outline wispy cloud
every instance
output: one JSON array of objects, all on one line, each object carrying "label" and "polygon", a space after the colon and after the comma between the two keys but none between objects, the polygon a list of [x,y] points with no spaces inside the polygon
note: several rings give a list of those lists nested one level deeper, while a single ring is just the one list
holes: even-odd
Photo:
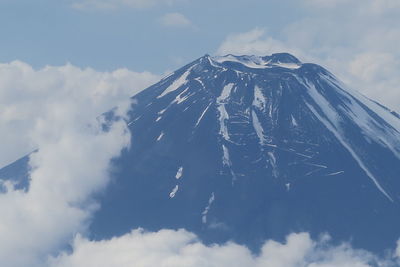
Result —
[{"label": "wispy cloud", "polygon": [[282,52],[290,52],[298,54],[300,51],[289,47],[287,43],[273,38],[268,36],[266,29],[262,28],[255,28],[247,32],[237,33],[228,35],[221,45],[219,47],[216,54],[223,55],[229,54],[246,55],[268,55],[273,53]]},{"label": "wispy cloud", "polygon": [[180,27],[180,28],[184,27],[188,27],[192,25],[191,21],[185,16],[183,14],[179,13],[167,13],[159,19],[160,24],[166,27]]}]

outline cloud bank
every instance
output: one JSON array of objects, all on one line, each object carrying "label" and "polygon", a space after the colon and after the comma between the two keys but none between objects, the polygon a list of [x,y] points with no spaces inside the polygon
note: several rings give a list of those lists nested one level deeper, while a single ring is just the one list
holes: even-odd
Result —
[{"label": "cloud bank", "polygon": [[[130,136],[125,123],[121,121],[112,124],[109,132],[103,132],[98,124],[88,128],[83,125],[65,128],[62,123],[70,123],[59,110],[54,110],[56,115],[52,114],[49,121],[42,121],[38,123],[36,135],[40,140],[40,150],[30,156],[30,164],[33,169],[30,175],[30,185],[28,191],[18,190],[9,185],[5,193],[0,194],[0,208],[1,212],[0,227],[0,257],[4,266],[42,266],[42,262],[50,253],[55,253],[67,243],[75,233],[84,232],[91,214],[98,207],[91,199],[92,194],[99,191],[106,186],[108,179],[108,166],[111,159],[119,155],[122,149],[128,147],[130,140]],[[58,132],[60,125],[63,133]]]},{"label": "cloud bank", "polygon": [[250,267],[367,267],[378,266],[383,267],[396,266],[396,255],[390,256],[385,259],[379,258],[366,251],[353,249],[348,243],[335,246],[330,244],[328,236],[323,236],[319,241],[313,241],[307,233],[290,234],[285,243],[281,243],[273,241],[267,241],[262,248],[259,255],[252,254],[246,247],[233,243],[207,246],[198,241],[195,235],[184,230],[164,230],[148,233],[138,229],[126,235],[109,240],[94,242],[78,236],[74,239],[72,254],[64,253],[49,260],[50,267],[118,267],[122,266],[129,267],[151,267],[155,266],[166,267],[241,267],[245,266]]},{"label": "cloud bank", "polygon": [[[31,154],[29,161],[31,168],[29,189],[18,191],[10,181],[0,179],[2,190],[0,194],[0,253],[1,265],[9,267],[32,266],[43,266],[49,256],[64,248],[76,233],[85,233],[92,214],[98,207],[92,198],[93,194],[100,191],[108,184],[110,161],[130,145],[130,133],[124,120],[117,118],[112,124],[97,116],[118,104],[117,114],[121,119],[130,107],[130,96],[158,77],[149,73],[136,73],[123,69],[108,73],[102,73],[89,69],[80,69],[71,65],[59,67],[47,67],[40,70],[34,70],[27,64],[18,61],[7,64],[0,64],[0,128],[1,163],[5,164],[11,160],[16,159],[35,148],[40,148],[37,152]],[[104,122],[108,124],[108,130],[103,129]]]},{"label": "cloud bank", "polygon": [[[0,149],[8,153],[0,153],[0,168],[29,153],[43,144],[38,136],[39,126],[43,132],[47,122],[52,128],[59,127],[60,133],[74,125],[80,125],[92,120],[102,113],[110,109],[117,104],[125,101],[141,90],[157,81],[159,77],[148,72],[137,73],[126,69],[119,69],[112,72],[98,72],[89,68],[81,69],[70,64],[59,67],[50,66],[37,70],[33,69],[30,65],[19,61],[15,61],[10,63],[0,64],[0,107]],[[65,122],[67,119],[72,121]]]},{"label": "cloud bank", "polygon": [[364,1],[334,0],[325,1],[319,0],[302,0],[303,8],[309,12],[309,16],[300,19],[291,24],[285,26],[275,38],[270,37],[266,28],[255,28],[247,32],[229,35],[217,50],[217,54],[229,54],[227,53],[265,55],[278,52],[289,52],[294,54],[304,61],[314,62],[325,66],[351,87],[395,110],[400,112],[400,78],[398,71],[400,64],[400,53],[396,45],[400,42],[400,30],[397,26],[399,22],[398,15],[400,11],[400,2],[395,0],[368,0]]}]

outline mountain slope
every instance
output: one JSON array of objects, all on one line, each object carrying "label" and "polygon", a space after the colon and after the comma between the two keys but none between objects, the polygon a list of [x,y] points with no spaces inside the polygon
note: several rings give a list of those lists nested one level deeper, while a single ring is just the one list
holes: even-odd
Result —
[{"label": "mountain slope", "polygon": [[302,63],[290,54],[275,54],[267,57],[239,56],[211,57],[207,55],[187,65],[135,96],[135,102],[129,115],[129,125],[132,135],[132,147],[116,160],[112,183],[99,198],[101,209],[95,214],[91,229],[94,238],[103,238],[126,233],[136,226],[151,230],[163,228],[185,228],[196,233],[206,242],[224,242],[231,239],[256,249],[267,238],[282,240],[290,231],[309,231],[315,236],[328,231],[336,241],[351,240],[355,246],[380,252],[393,245],[400,235],[399,189],[400,157],[400,118],[382,106],[345,87],[330,73],[319,65]]}]

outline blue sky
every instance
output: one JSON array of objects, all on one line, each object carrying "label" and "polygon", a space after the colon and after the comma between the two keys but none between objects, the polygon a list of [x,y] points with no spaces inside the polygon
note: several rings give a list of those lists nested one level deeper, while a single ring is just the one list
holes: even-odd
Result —
[{"label": "blue sky", "polygon": [[[0,33],[2,41],[0,45],[0,62],[6,62],[18,59],[39,67],[46,65],[61,65],[67,62],[83,67],[89,66],[101,70],[110,70],[121,67],[126,67],[139,71],[146,70],[159,73],[178,67],[182,64],[208,53],[213,55],[228,34],[248,31],[256,26],[270,28],[272,34],[277,35],[282,27],[305,15],[308,11],[290,1],[278,1],[244,0],[232,1],[223,0],[215,1],[181,1],[170,4],[159,1],[154,6],[138,8],[121,5],[111,8],[93,8],[78,9],[73,7],[74,1],[61,1],[41,0],[37,1],[21,0],[5,1],[0,2]],[[169,13],[181,13],[190,21],[190,25],[183,26],[175,25],[163,26],[160,18]]]}]

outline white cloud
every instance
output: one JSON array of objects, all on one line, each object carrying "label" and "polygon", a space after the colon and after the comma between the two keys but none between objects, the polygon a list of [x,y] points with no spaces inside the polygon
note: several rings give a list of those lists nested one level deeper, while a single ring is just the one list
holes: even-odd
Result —
[{"label": "white cloud", "polygon": [[91,196],[105,187],[109,179],[108,172],[110,160],[130,144],[130,135],[125,123],[121,120],[111,123],[109,131],[103,131],[101,126],[102,118],[97,116],[118,104],[124,110],[119,110],[117,114],[125,114],[130,105],[129,97],[157,77],[149,73],[135,73],[122,69],[109,73],[102,73],[89,69],[80,69],[70,65],[59,67],[47,67],[36,71],[26,64],[21,62],[0,65],[0,105],[5,108],[0,111],[0,131],[1,159],[3,164],[9,162],[12,157],[19,157],[33,148],[41,148],[30,156],[30,164],[32,168],[30,175],[30,185],[27,191],[17,190],[9,183],[5,183],[6,192],[0,194],[0,257],[2,265],[10,267],[31,266],[41,266],[50,254],[55,253],[66,245],[76,233],[85,231],[91,215],[97,206]]},{"label": "white cloud", "polygon": [[72,6],[73,8],[80,9],[113,9],[125,7],[134,8],[139,8],[137,9],[153,7],[159,5],[171,5],[177,2],[184,1],[182,0],[77,0]]},{"label": "white cloud", "polygon": [[400,76],[398,72],[400,61],[400,53],[397,46],[400,42],[400,31],[397,26],[400,22],[398,14],[400,10],[400,1],[394,0],[357,0],[353,1],[343,0],[303,0],[304,6],[310,13],[309,17],[300,19],[288,25],[277,35],[273,38],[264,30],[256,28],[248,32],[229,35],[217,50],[218,54],[234,53],[239,54],[259,54],[263,55],[285,51],[292,53],[304,61],[314,62],[322,65],[330,70],[351,87],[356,89],[368,96],[395,110],[400,111]]},{"label": "white cloud", "polygon": [[266,54],[277,49],[282,49],[283,44],[272,38],[267,38],[263,39],[265,34],[265,30],[258,28],[256,28],[248,32],[233,34],[229,35],[221,45],[218,49],[217,53],[221,55],[232,53],[233,54]]},{"label": "white cloud", "polygon": [[267,241],[262,248],[259,255],[254,255],[246,247],[233,243],[207,246],[197,240],[196,236],[184,230],[173,231],[169,230],[147,233],[140,230],[135,230],[130,233],[110,240],[98,241],[90,241],[80,236],[76,237],[72,246],[73,253],[64,253],[50,260],[50,266],[55,267],[111,267],[118,266],[151,267],[155,266],[166,267],[241,267],[245,266],[252,267],[366,267],[373,266],[388,267],[395,263],[393,258],[381,259],[366,251],[354,249],[347,244],[335,246],[330,244],[328,238],[324,237],[317,241],[313,241],[307,233],[292,234],[288,236],[285,244],[273,241]]},{"label": "white cloud", "polygon": [[180,13],[168,13],[163,16],[159,20],[162,25],[168,27],[187,27],[192,25],[191,21],[182,14]]},{"label": "white cloud", "polygon": [[[90,68],[80,69],[69,64],[61,67],[47,67],[36,70],[24,62],[15,61],[7,64],[0,64],[0,129],[0,142],[1,150],[8,153],[0,153],[0,168],[39,147],[38,141],[33,138],[32,132],[35,126],[39,124],[43,117],[58,116],[63,112],[67,117],[71,107],[82,110],[81,119],[93,119],[103,112],[111,108],[116,104],[127,99],[144,88],[157,81],[158,77],[148,72],[138,73],[123,69],[119,69],[112,72],[98,72]],[[68,126],[60,125],[58,127],[66,128]]]},{"label": "white cloud", "polygon": [[394,258],[395,256],[399,261],[400,259],[400,240],[397,241],[397,246],[396,250],[394,254]]},{"label": "white cloud", "polygon": [[63,129],[63,134],[52,128],[51,122],[55,123],[52,127],[58,127],[62,122],[71,123],[63,120],[63,116],[52,116],[56,120],[41,121],[38,126],[38,136],[43,139],[41,143],[41,149],[31,157],[31,165],[35,168],[31,174],[30,189],[26,192],[12,189],[5,193],[0,195],[0,209],[2,213],[0,221],[0,257],[4,266],[41,266],[43,258],[61,248],[75,233],[84,231],[91,213],[96,207],[90,198],[93,193],[103,188],[108,180],[107,170],[109,161],[119,154],[121,150],[129,144],[129,136],[122,122],[115,123],[109,132],[105,133],[97,129]]},{"label": "white cloud", "polygon": [[248,55],[268,55],[273,53],[284,52],[291,52],[297,54],[301,52],[297,50],[292,48],[283,42],[273,38],[269,37],[266,30],[260,28],[256,28],[247,32],[234,34],[229,35],[225,40],[219,47],[216,54],[223,55],[227,54]]}]

